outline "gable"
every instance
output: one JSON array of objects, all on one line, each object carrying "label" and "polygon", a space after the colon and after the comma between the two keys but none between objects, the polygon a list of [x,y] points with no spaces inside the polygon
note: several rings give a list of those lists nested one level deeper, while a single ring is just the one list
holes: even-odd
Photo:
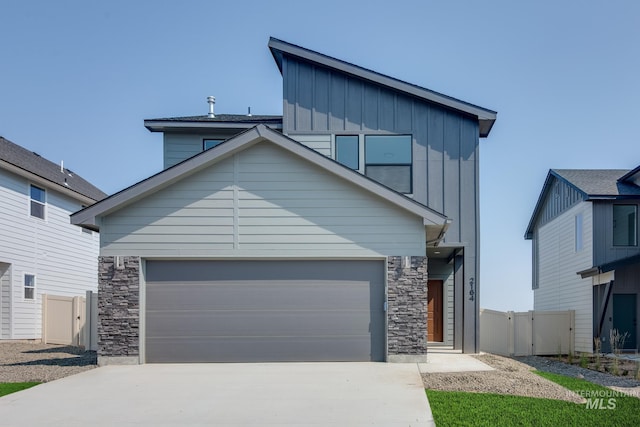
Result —
[{"label": "gable", "polygon": [[280,256],[326,256],[423,255],[426,249],[424,219],[358,187],[268,141],[262,141],[103,217],[101,228],[101,255],[135,255],[152,257],[173,256],[215,257]]}]

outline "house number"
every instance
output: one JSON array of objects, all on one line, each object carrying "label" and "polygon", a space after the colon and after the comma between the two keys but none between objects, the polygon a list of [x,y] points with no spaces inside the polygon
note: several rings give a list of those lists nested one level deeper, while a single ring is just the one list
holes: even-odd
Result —
[{"label": "house number", "polygon": [[470,288],[469,293],[469,299],[470,301],[474,301],[475,292],[474,289],[474,278],[470,278],[469,281]]}]

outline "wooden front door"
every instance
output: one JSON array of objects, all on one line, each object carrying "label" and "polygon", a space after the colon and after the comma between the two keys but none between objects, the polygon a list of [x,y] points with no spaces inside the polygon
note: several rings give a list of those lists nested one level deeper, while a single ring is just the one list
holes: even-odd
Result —
[{"label": "wooden front door", "polygon": [[427,321],[428,341],[437,342],[443,342],[443,280],[428,280],[428,300]]}]

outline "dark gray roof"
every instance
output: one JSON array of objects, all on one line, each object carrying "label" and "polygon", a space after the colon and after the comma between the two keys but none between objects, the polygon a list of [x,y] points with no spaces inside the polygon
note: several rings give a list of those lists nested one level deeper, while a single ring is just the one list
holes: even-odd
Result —
[{"label": "dark gray roof", "polygon": [[268,44],[273,56],[280,71],[282,74],[282,59],[284,54],[294,57],[351,75],[422,99],[448,108],[468,114],[477,118],[479,125],[479,131],[480,137],[487,137],[497,117],[497,112],[443,94],[420,86],[397,79],[308,49],[271,37]]},{"label": "dark gray roof", "polygon": [[17,168],[37,176],[51,183],[55,186],[59,186],[72,191],[95,201],[99,201],[107,196],[106,194],[67,168],[62,173],[60,165],[52,162],[42,157],[36,153],[28,150],[0,136],[0,160],[10,164]]},{"label": "dark gray roof", "polygon": [[278,115],[255,115],[225,114],[217,114],[212,119],[206,115],[202,116],[173,117],[169,118],[146,119],[144,122],[145,127],[152,132],[163,132],[167,130],[186,129],[208,129],[212,128],[221,129],[247,129],[257,125],[262,124],[275,129],[282,129],[282,116]]},{"label": "dark gray roof", "polygon": [[627,174],[630,170],[610,169],[595,170],[579,169],[552,169],[551,173],[562,179],[583,193],[589,198],[625,196],[633,196],[640,195],[640,187],[628,182],[622,182],[619,180]]}]

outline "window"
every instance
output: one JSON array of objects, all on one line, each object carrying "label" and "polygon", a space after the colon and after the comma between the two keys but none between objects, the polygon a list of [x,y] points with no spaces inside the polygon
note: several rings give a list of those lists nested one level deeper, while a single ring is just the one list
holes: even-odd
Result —
[{"label": "window", "polygon": [[203,150],[207,150],[216,146],[225,141],[221,139],[204,139],[203,142]]},{"label": "window", "polygon": [[365,175],[396,191],[403,193],[412,193],[412,137],[409,135],[367,135],[365,138]]},{"label": "window", "polygon": [[613,246],[637,246],[637,205],[613,205]]},{"label": "window", "polygon": [[30,205],[30,214],[31,216],[43,219],[45,218],[45,190],[34,185],[30,185],[30,196],[31,200]]},{"label": "window", "polygon": [[30,274],[25,274],[24,277],[24,299],[27,300],[34,300],[35,298],[35,276]]},{"label": "window", "polygon": [[336,160],[345,166],[355,170],[359,169],[359,138],[357,135],[343,136],[335,136]]},{"label": "window", "polygon": [[581,212],[575,216],[575,252],[580,252],[583,248],[583,216]]}]

